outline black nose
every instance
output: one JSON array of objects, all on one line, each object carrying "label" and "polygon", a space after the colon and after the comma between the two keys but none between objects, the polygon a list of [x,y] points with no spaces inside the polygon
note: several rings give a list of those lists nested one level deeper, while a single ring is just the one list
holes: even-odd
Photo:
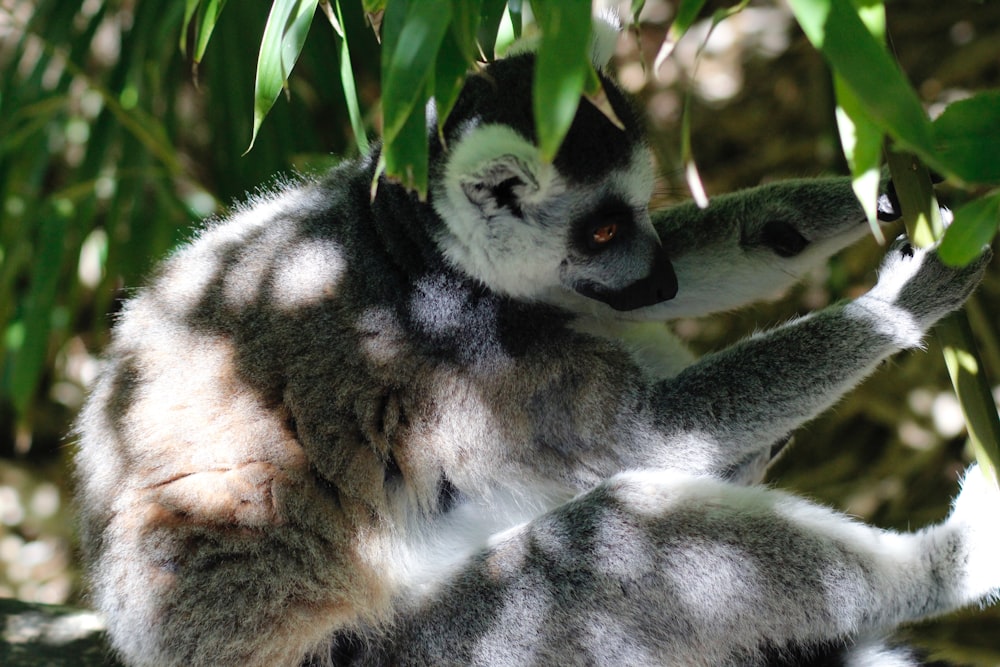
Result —
[{"label": "black nose", "polygon": [[647,276],[621,289],[612,291],[590,284],[581,285],[576,288],[579,293],[602,302],[619,311],[628,311],[650,306],[674,298],[678,290],[677,277],[663,247],[657,246]]}]

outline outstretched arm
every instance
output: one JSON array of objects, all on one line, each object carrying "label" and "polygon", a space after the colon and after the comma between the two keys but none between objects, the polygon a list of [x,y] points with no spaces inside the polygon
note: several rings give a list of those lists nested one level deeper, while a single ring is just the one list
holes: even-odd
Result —
[{"label": "outstretched arm", "polygon": [[[821,264],[835,253],[863,237],[869,230],[864,214],[853,192],[848,177],[783,181],[713,198],[707,208],[701,209],[691,202],[653,213],[653,222],[676,271],[679,289],[676,297],[653,308],[656,319],[696,316],[732,309],[774,296],[799,280],[812,268]],[[879,203],[879,219],[890,220],[899,217],[891,197],[883,196]]]},{"label": "outstretched arm", "polygon": [[[834,404],[843,394],[863,379],[882,359],[897,350],[919,346],[924,333],[941,317],[961,305],[979,280],[990,257],[989,252],[963,270],[944,266],[932,251],[915,250],[902,242],[891,248],[881,268],[877,286],[858,299],[814,313],[702,358],[699,362],[657,386],[655,404],[671,407],[662,414],[660,426],[665,433],[677,433],[678,442],[695,439],[697,445],[680,449],[705,458],[689,461],[688,470],[727,475],[753,455],[766,455],[772,444]],[[671,466],[666,458],[658,465]]]},{"label": "outstretched arm", "polygon": [[918,533],[900,534],[869,527],[787,494],[760,488],[743,488],[700,478],[654,471],[624,474],[499,539],[442,587],[401,614],[401,622],[386,651],[391,662],[401,664],[626,664],[757,665],[833,652],[906,621],[942,613],[998,592],[1000,570],[992,566],[1000,556],[1000,544],[990,518],[1000,509],[1000,494],[973,468],[950,519]]}]

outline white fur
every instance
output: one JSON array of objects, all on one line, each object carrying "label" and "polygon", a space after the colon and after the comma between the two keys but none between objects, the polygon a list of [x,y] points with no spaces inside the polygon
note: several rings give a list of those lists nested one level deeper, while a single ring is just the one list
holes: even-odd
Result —
[{"label": "white fur", "polygon": [[537,148],[508,126],[485,125],[471,128],[452,150],[441,188],[435,199],[436,210],[447,223],[449,233],[437,239],[447,259],[498,292],[517,298],[536,299],[544,287],[558,283],[558,267],[563,255],[562,245],[552,243],[547,230],[525,224],[520,220],[501,211],[488,225],[479,208],[468,199],[464,188],[503,163],[514,169],[522,169],[531,182],[519,192],[524,206],[558,195],[565,187],[553,166],[542,161]]}]

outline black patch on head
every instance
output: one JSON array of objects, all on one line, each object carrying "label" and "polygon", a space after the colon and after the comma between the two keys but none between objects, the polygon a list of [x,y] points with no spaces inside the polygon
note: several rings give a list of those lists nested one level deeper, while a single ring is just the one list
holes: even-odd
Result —
[{"label": "black patch on head", "polygon": [[790,223],[780,220],[773,220],[766,223],[762,231],[761,241],[763,245],[769,248],[782,257],[793,257],[801,253],[808,246],[809,241],[798,232]]},{"label": "black patch on head", "polygon": [[[478,125],[497,124],[508,126],[530,141],[537,144],[537,133],[534,121],[532,97],[535,55],[527,53],[494,61],[478,74],[468,78],[445,124],[443,135],[447,146],[458,139],[471,122]],[[590,102],[582,98],[572,125],[554,161],[559,172],[571,180],[582,183],[591,182],[613,170],[627,167],[636,147],[644,143],[643,133],[638,114],[624,93],[609,79],[600,75],[608,102],[626,128],[621,130]],[[435,132],[432,136],[431,162],[439,164],[442,149]]]},{"label": "black patch on head", "polygon": [[678,290],[677,278],[669,259],[662,247],[657,246],[648,273],[645,277],[617,290],[608,290],[605,286],[589,283],[580,283],[575,286],[575,290],[582,295],[602,302],[619,311],[629,311],[654,305],[675,297]]}]

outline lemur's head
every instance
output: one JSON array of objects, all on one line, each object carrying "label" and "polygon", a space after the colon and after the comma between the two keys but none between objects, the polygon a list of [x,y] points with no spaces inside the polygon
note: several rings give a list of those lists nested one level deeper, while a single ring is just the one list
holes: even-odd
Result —
[{"label": "lemur's head", "polygon": [[533,54],[525,54],[498,60],[468,80],[444,128],[445,145],[432,178],[432,202],[446,226],[437,240],[449,261],[501,294],[551,303],[578,311],[601,310],[604,304],[618,311],[632,311],[672,298],[677,290],[676,277],[652,225],[647,209],[653,186],[652,163],[638,118],[622,91],[607,78],[601,77],[609,104],[625,127],[619,127],[587,99],[582,100],[564,143],[552,163],[543,162],[537,147],[532,107]]}]

